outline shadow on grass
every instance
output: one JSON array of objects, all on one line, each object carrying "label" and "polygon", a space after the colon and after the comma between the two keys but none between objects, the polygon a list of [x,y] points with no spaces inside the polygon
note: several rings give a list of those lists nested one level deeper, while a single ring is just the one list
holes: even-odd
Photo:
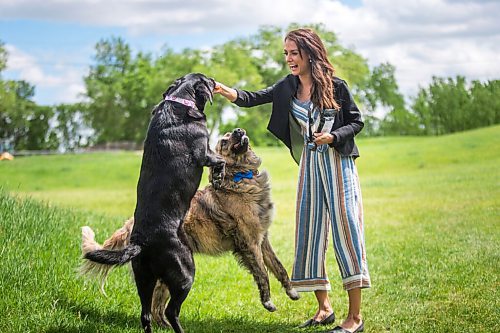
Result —
[{"label": "shadow on grass", "polygon": [[244,318],[227,318],[223,319],[201,318],[197,320],[187,319],[181,323],[187,332],[206,333],[220,332],[237,333],[244,333],[255,332],[264,333],[271,332],[275,333],[298,332],[297,329],[289,324],[276,322],[262,322],[255,320]]},{"label": "shadow on grass", "polygon": [[[104,307],[100,308],[94,304],[84,304],[61,295],[56,306],[63,312],[63,317],[58,324],[48,328],[43,332],[50,333],[62,333],[91,332],[93,333],[98,332],[114,331],[118,332],[124,329],[128,329],[137,327],[138,331],[140,330],[140,312],[135,316],[128,315],[123,311],[110,310]],[[68,319],[70,317],[73,319]]]},{"label": "shadow on grass", "polygon": [[[142,331],[140,321],[140,311],[138,311],[136,316],[127,314],[123,311],[111,311],[105,308],[99,308],[94,304],[85,304],[67,298],[61,297],[57,305],[63,312],[61,319],[59,323],[48,328],[43,332],[47,333],[108,332],[119,332],[125,329],[140,332]],[[239,318],[200,318],[192,319],[183,317],[181,323],[186,332],[207,333],[220,332],[237,333],[260,332],[258,333],[275,332],[285,333],[288,332],[299,332],[292,324],[276,322],[264,322],[243,317]],[[154,324],[152,329],[157,332],[174,332],[170,329],[164,329]],[[67,319],[70,317],[74,319]]]}]

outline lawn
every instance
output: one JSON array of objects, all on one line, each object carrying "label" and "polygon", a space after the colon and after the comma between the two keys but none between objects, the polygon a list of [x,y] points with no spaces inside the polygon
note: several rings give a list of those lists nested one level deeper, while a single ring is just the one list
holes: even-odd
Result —
[{"label": "lawn", "polygon": [[[357,161],[363,194],[367,251],[373,287],[362,294],[366,332],[500,332],[500,246],[500,126],[488,128],[439,137],[388,137],[357,140],[362,156]],[[99,294],[96,283],[83,280],[76,274],[80,259],[80,227],[87,224],[93,228],[100,242],[134,212],[135,192],[141,156],[133,152],[70,155],[26,157],[0,163],[0,287],[0,332],[140,332],[140,306],[129,268],[117,268],[108,279],[107,297]],[[304,332],[295,327],[315,313],[315,300],[312,294],[303,294],[299,301],[290,301],[276,280],[271,276],[271,292],[278,311],[270,314],[260,305],[258,292],[251,276],[237,264],[231,255],[214,258],[196,255],[197,270],[194,287],[183,306],[180,320],[187,332]],[[291,268],[293,254],[295,185],[297,168],[284,148],[256,148],[271,176],[273,200],[277,209],[269,237],[286,269]],[[328,265],[332,288],[330,295],[337,317],[342,318],[348,309],[346,295],[342,288],[332,249],[329,249]],[[306,332],[323,332],[323,328]]]}]

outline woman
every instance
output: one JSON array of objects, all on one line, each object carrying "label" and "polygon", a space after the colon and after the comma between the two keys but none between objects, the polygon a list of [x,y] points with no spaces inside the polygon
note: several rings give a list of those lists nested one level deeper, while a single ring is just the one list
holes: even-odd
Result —
[{"label": "woman", "polygon": [[360,156],[353,137],[364,127],[360,113],[344,81],[334,76],[334,69],[328,59],[326,50],[319,36],[310,29],[298,29],[287,33],[284,42],[284,54],[291,73],[272,86],[256,92],[252,92],[230,88],[220,83],[216,84],[215,91],[240,107],[249,107],[272,102],[272,111],[268,129],[287,146],[300,166],[297,195],[295,257],[291,281],[298,291],[314,291],[319,308],[313,317],[300,326],[303,327],[331,324],[336,319],[328,297],[330,286],[326,272],[325,261],[329,224],[332,224],[333,246],[345,289],[349,298],[349,310],[346,320],[329,332],[363,332],[364,326],[360,312],[361,302],[361,289],[371,287],[365,252],[361,196],[358,177],[354,159]]}]

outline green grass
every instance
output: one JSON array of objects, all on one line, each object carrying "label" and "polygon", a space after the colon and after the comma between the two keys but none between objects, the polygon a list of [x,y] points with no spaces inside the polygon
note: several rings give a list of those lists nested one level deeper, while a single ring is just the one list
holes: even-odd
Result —
[{"label": "green grass", "polygon": [[[500,332],[500,250],[500,126],[441,137],[374,138],[358,140],[362,157],[357,160],[363,193],[368,258],[373,287],[362,294],[366,332]],[[92,226],[100,242],[120,225],[134,211],[135,189],[141,158],[137,153],[114,153],[18,158],[10,162],[0,162],[0,216],[0,332],[140,332],[139,301],[128,267],[114,270],[108,281],[107,298],[99,294],[96,284],[82,280],[75,274],[80,261],[80,226]],[[288,299],[275,279],[271,278],[272,297],[279,311],[269,314],[260,304],[257,290],[250,275],[237,265],[230,255],[214,258],[197,255],[195,284],[182,309],[181,320],[187,332],[302,332],[294,327],[315,313],[315,299],[310,293],[302,294],[301,300],[294,302]],[[291,269],[293,252],[295,186],[297,169],[285,149],[257,148],[266,168],[270,173],[276,210],[271,232],[271,241],[285,266]],[[338,317],[345,316],[347,309],[346,295],[342,288],[332,249],[329,249],[328,265],[332,287],[330,297]],[[306,331],[322,332],[325,328]]]}]

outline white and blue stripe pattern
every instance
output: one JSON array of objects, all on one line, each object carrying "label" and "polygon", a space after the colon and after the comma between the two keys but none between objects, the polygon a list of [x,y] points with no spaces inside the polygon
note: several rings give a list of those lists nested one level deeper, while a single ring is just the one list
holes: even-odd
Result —
[{"label": "white and blue stripe pattern", "polygon": [[[303,102],[293,97],[292,104],[292,114],[298,121],[301,126],[304,139],[304,142],[307,146],[309,133],[309,128],[310,124],[309,123],[308,114],[309,110],[313,108],[312,101],[307,101]],[[311,119],[313,124],[318,120],[320,113],[315,107],[311,112]],[[330,147],[326,144],[317,146],[317,149],[320,153],[325,151]]]},{"label": "white and blue stripe pattern", "polygon": [[[344,289],[361,288],[370,287],[370,279],[366,260],[364,240],[362,206],[361,194],[356,167],[352,157],[343,157],[335,150],[326,145],[315,151],[304,148],[301,159],[297,195],[295,260],[292,275],[292,284],[299,291],[329,290],[330,286],[326,271],[325,262],[330,222],[333,230],[332,235],[334,250],[343,281]],[[304,137],[307,143],[308,119],[307,113],[310,103],[304,103],[294,99],[292,103],[292,113],[301,126]]]}]

